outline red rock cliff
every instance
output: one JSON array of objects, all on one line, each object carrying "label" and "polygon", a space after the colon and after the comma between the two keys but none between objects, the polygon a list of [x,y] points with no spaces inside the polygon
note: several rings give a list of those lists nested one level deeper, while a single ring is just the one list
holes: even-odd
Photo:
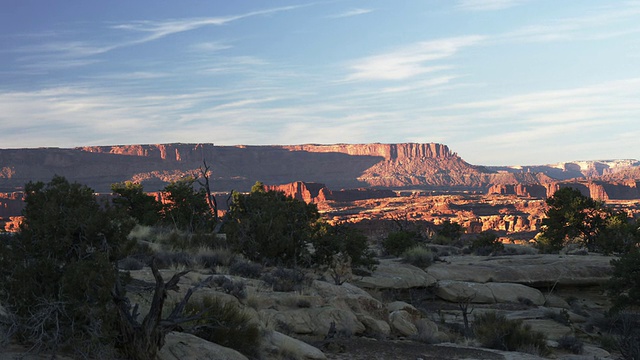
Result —
[{"label": "red rock cliff", "polygon": [[435,143],[410,143],[388,144],[375,143],[373,144],[346,144],[324,145],[318,145],[312,144],[302,145],[284,146],[284,148],[294,151],[321,152],[333,152],[361,156],[378,156],[382,157],[386,160],[407,159],[442,158],[456,157],[456,153],[452,153],[446,145]]}]

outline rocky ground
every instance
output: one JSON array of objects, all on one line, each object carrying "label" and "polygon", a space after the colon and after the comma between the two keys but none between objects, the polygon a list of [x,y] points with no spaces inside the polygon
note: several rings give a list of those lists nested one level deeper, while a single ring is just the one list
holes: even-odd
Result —
[{"label": "rocky ground", "polygon": [[[425,270],[393,259],[382,259],[376,270],[369,276],[357,277],[340,285],[320,280],[315,280],[293,292],[273,291],[260,280],[227,276],[234,281],[244,281],[247,294],[246,299],[238,299],[213,285],[200,290],[198,296],[214,296],[239,306],[260,322],[261,326],[270,333],[265,345],[271,358],[320,359],[497,359],[538,358],[531,354],[511,353],[479,348],[473,340],[464,340],[459,331],[463,325],[460,303],[468,302],[470,319],[488,311],[496,311],[511,319],[520,319],[534,330],[544,332],[553,348],[563,336],[579,336],[587,342],[581,358],[613,359],[609,353],[595,346],[597,335],[591,321],[608,309],[608,303],[599,287],[609,276],[611,258],[602,256],[540,255],[514,255],[490,257],[468,256],[451,256],[443,258]],[[183,292],[190,285],[209,276],[203,271],[191,273],[181,281]],[[152,278],[148,269],[131,272],[134,279],[151,284]],[[573,359],[577,356],[556,348],[552,357]],[[168,278],[173,272],[168,270],[163,272]],[[168,360],[181,357],[164,357]]]},{"label": "rocky ground", "polygon": [[[463,323],[462,305],[466,305],[471,324],[474,317],[493,310],[511,319],[519,319],[536,331],[544,333],[552,350],[552,359],[612,359],[616,356],[598,347],[599,329],[595,325],[609,305],[600,287],[609,277],[611,258],[597,255],[544,255],[530,254],[502,256],[444,256],[425,270],[390,258],[382,259],[376,270],[367,276],[357,276],[340,285],[320,279],[310,279],[293,291],[276,291],[259,279],[225,275],[221,268],[192,271],[181,279],[179,292],[170,296],[169,303],[178,301],[191,286],[204,280],[206,285],[195,293],[192,300],[210,297],[232,304],[246,313],[259,325],[265,335],[262,347],[263,358],[271,359],[540,359],[537,355],[514,352],[507,352],[481,348],[478,343],[462,336]],[[247,359],[244,355],[185,333],[173,333],[168,336],[160,358],[164,360],[205,359]],[[133,279],[128,291],[133,302],[140,304],[141,313],[148,311],[150,290],[155,282],[149,267],[130,272]],[[579,338],[585,344],[581,354],[572,354],[558,347],[558,341],[567,336]],[[220,277],[245,286],[242,294],[235,293],[221,285]],[[168,280],[178,269],[161,271],[164,278]],[[10,359],[16,354],[14,350],[6,350],[0,357]]]}]

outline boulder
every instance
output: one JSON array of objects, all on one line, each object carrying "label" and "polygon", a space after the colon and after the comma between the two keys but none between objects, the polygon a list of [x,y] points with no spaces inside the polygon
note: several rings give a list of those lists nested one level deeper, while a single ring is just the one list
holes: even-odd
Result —
[{"label": "boulder", "polygon": [[387,309],[389,313],[399,310],[404,310],[415,316],[419,317],[421,316],[421,312],[412,305],[407,303],[403,301],[395,301],[387,304]]},{"label": "boulder", "polygon": [[409,264],[402,263],[396,260],[382,259],[371,276],[365,276],[354,281],[354,284],[362,288],[369,289],[404,289],[428,287],[435,285],[436,279],[423,270],[419,268]]},{"label": "boulder", "polygon": [[272,353],[277,354],[284,358],[300,360],[325,360],[326,357],[322,351],[302,341],[293,338],[276,331],[273,331],[265,337],[265,345],[268,351]]},{"label": "boulder", "polygon": [[438,325],[434,322],[428,319],[422,318],[423,319],[418,319],[415,323],[419,336],[423,339],[438,339]]},{"label": "boulder", "polygon": [[385,321],[376,319],[370,316],[362,314],[358,314],[357,319],[365,326],[365,330],[364,334],[374,337],[387,337],[390,335],[391,331],[390,325]]},{"label": "boulder", "polygon": [[202,359],[215,360],[247,360],[247,357],[235,350],[218,345],[205,340],[191,334],[178,332],[171,332],[165,336],[165,344],[160,351],[158,355],[158,360],[198,360]]},{"label": "boulder", "polygon": [[495,303],[495,299],[491,290],[484,284],[471,282],[455,281],[445,281],[439,281],[435,293],[437,296],[444,300],[452,302],[469,301],[472,303],[477,303],[490,304]]},{"label": "boulder", "polygon": [[535,305],[543,305],[545,301],[544,295],[538,290],[521,284],[501,283],[487,283],[486,285],[493,294],[496,303],[515,303],[520,302],[524,299],[529,301]]},{"label": "boulder", "polygon": [[414,336],[418,334],[418,330],[416,326],[413,322],[413,316],[408,312],[404,310],[397,310],[390,313],[389,318],[389,324],[393,332],[398,333],[399,335],[408,337],[410,336]]},{"label": "boulder", "polygon": [[318,308],[306,308],[280,311],[273,309],[267,309],[258,311],[263,324],[273,324],[273,328],[282,327],[293,333],[304,335],[316,335],[323,336],[327,335],[332,323],[335,323],[336,329],[339,333],[350,335],[364,333],[365,327],[358,319],[355,314],[349,311],[328,306]]}]

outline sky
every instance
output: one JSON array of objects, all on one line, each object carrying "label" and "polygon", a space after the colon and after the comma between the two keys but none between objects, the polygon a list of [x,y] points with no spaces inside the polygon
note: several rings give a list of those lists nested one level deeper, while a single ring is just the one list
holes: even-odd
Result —
[{"label": "sky", "polygon": [[437,142],[445,144],[469,163],[480,165],[534,165],[576,160],[640,159],[640,1],[542,0],[306,0],[290,1],[180,0],[93,1],[81,0],[0,0],[0,148],[62,147],[183,142],[234,145]]}]

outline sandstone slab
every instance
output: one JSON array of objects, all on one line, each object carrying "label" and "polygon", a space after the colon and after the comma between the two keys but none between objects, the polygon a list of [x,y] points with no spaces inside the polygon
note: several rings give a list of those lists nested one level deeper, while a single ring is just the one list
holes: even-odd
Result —
[{"label": "sandstone slab", "polygon": [[383,259],[371,276],[363,277],[354,281],[354,284],[362,288],[369,289],[405,289],[429,287],[435,285],[436,279],[428,273],[417,267],[407,264],[402,263],[396,260]]},{"label": "sandstone slab", "polygon": [[326,358],[325,354],[319,349],[304,342],[288,336],[276,331],[272,331],[266,338],[265,341],[267,346],[271,352],[279,354],[284,358],[287,358],[299,360],[325,360]]},{"label": "sandstone slab", "polygon": [[193,335],[187,333],[171,332],[165,338],[165,343],[158,355],[158,360],[247,360],[247,357],[235,350],[218,345],[205,340]]}]

